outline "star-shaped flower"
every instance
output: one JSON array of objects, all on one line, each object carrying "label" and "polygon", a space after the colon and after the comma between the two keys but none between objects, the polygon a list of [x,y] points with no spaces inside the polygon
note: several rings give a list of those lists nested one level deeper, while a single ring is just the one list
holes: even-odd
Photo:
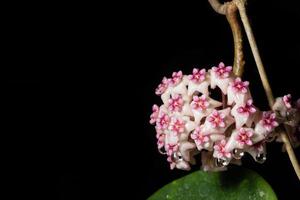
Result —
[{"label": "star-shaped flower", "polygon": [[217,66],[219,67],[212,67],[211,73],[211,88],[213,89],[217,86],[220,88],[223,94],[227,94],[227,90],[229,82],[233,79],[231,77],[232,67],[230,66],[224,66],[226,65],[222,62]]},{"label": "star-shaped flower", "polygon": [[230,158],[232,157],[231,153],[225,150],[226,142],[226,140],[225,139],[220,141],[214,145],[214,150],[213,157],[223,159]]},{"label": "star-shaped flower", "polygon": [[171,112],[181,112],[184,102],[181,95],[176,94],[176,95],[173,96],[175,97],[170,98],[168,103],[169,103],[168,107]]},{"label": "star-shaped flower", "polygon": [[276,114],[272,112],[263,112],[263,116],[262,123],[265,129],[269,132],[270,132],[276,127],[279,125],[277,121],[276,120]]},{"label": "star-shaped flower", "polygon": [[291,104],[292,97],[291,94],[289,94],[284,96],[283,97],[283,101],[286,107],[289,109],[292,107]]},{"label": "star-shaped flower", "polygon": [[245,144],[249,146],[251,146],[253,143],[251,139],[251,138],[253,135],[253,131],[248,129],[248,130],[244,128],[240,128],[238,132],[238,134],[236,138],[236,140],[241,147],[242,148],[243,148]]},{"label": "star-shaped flower", "polygon": [[254,106],[253,104],[253,100],[252,99],[248,99],[250,100],[247,100],[246,104],[242,105],[239,105],[237,104],[232,108],[231,113],[234,117],[236,121],[236,128],[240,128],[245,124],[249,127],[251,126],[255,116],[255,114],[257,110]]},{"label": "star-shaped flower", "polygon": [[232,67],[230,66],[224,66],[226,65],[222,62],[220,62],[218,66],[219,67],[212,67],[212,71],[216,74],[217,77],[221,79],[228,78],[232,70]]},{"label": "star-shaped flower", "polygon": [[238,93],[242,93],[246,94],[248,90],[249,82],[247,81],[243,82],[240,77],[237,78],[233,81],[235,82],[231,82],[230,85],[232,88],[234,92]]},{"label": "star-shaped flower", "polygon": [[165,134],[159,134],[158,138],[157,139],[157,145],[158,149],[162,149],[160,148],[164,147],[165,143]]},{"label": "star-shaped flower", "polygon": [[208,90],[209,82],[206,76],[206,70],[204,69],[199,70],[199,69],[194,68],[193,70],[193,74],[188,76],[188,81],[189,79],[188,86],[188,95],[190,96],[194,94],[196,92],[200,92],[200,93],[208,95]]},{"label": "star-shaped flower", "polygon": [[194,131],[191,135],[191,137],[195,142],[198,150],[203,150],[201,149],[208,148],[210,145],[209,140],[209,136],[205,135],[204,136],[201,132],[201,128],[200,127],[196,127],[196,129]]},{"label": "star-shaped flower", "polygon": [[177,152],[179,148],[179,144],[178,143],[174,144],[168,143],[166,146],[166,151],[168,156],[170,156],[175,152]]},{"label": "star-shaped flower", "polygon": [[185,126],[185,122],[181,119],[176,117],[172,117],[171,120],[169,127],[170,128],[168,129],[174,133],[179,134],[184,132]]},{"label": "star-shaped flower", "polygon": [[158,116],[156,125],[159,130],[164,130],[168,128],[169,126],[170,121],[170,117],[166,113],[162,112],[162,114],[161,112],[159,116]]},{"label": "star-shaped flower", "polygon": [[203,95],[199,97],[197,96],[193,96],[193,100],[191,103],[192,112],[193,112],[195,119],[195,123],[198,124],[199,124],[202,118],[207,116],[212,113],[213,110],[218,107],[222,106],[222,103],[214,100],[203,94]]},{"label": "star-shaped flower", "polygon": [[156,89],[155,92],[156,95],[160,95],[164,93],[167,89],[169,85],[169,80],[165,77],[163,77],[162,81]]},{"label": "star-shaped flower", "polygon": [[288,95],[284,95],[286,96],[276,98],[274,105],[272,107],[273,110],[280,114],[280,117],[285,118],[287,117],[288,111],[289,113],[292,109],[291,100],[291,96],[289,93]]},{"label": "star-shaped flower", "polygon": [[246,104],[246,101],[251,98],[250,92],[248,88],[249,84],[248,80],[244,82],[240,79],[242,78],[237,77],[235,80],[230,82],[229,85],[227,93],[228,93],[227,98],[228,96],[228,102],[227,100],[228,105],[232,105],[234,103],[241,105]]},{"label": "star-shaped flower", "polygon": [[159,113],[159,108],[155,103],[152,107],[152,114],[150,116],[150,124],[155,124],[157,120]]},{"label": "star-shaped flower", "polygon": [[213,110],[211,114],[207,116],[202,131],[207,134],[223,134],[228,127],[233,123],[234,123],[234,119],[231,117],[230,112],[230,108],[225,108],[227,109],[219,110]]},{"label": "star-shaped flower", "polygon": [[250,99],[248,100],[247,100],[246,104],[243,106],[238,107],[237,112],[244,115],[249,116],[249,115],[254,113],[256,112],[256,108],[253,105],[253,101],[254,100]]},{"label": "star-shaped flower", "polygon": [[254,130],[252,128],[248,128],[242,127],[243,128],[235,129],[233,130],[229,138],[225,147],[225,149],[227,152],[231,152],[235,149],[243,149],[247,147],[247,146],[251,146],[254,142],[253,141]]},{"label": "star-shaped flower", "polygon": [[197,96],[193,96],[193,100],[191,104],[191,105],[194,110],[203,111],[207,109],[209,105],[209,103],[206,97],[206,95],[202,95],[201,97]]},{"label": "star-shaped flower", "polygon": [[212,127],[215,128],[219,128],[219,127],[223,128],[225,127],[225,123],[224,121],[225,115],[222,113],[220,113],[216,110],[214,110],[212,114],[208,117],[208,121],[210,122]]},{"label": "star-shaped flower", "polygon": [[174,86],[180,83],[183,77],[183,75],[182,71],[177,71],[179,72],[173,72],[172,77],[173,78],[169,79],[169,84],[172,86]]},{"label": "star-shaped flower", "polygon": [[270,111],[266,112],[263,112],[263,114],[261,120],[256,124],[253,138],[253,142],[255,143],[259,142],[263,140],[268,136],[270,132],[274,130],[274,128],[278,126],[279,125],[277,121],[276,120],[276,115],[274,112]]},{"label": "star-shaped flower", "polygon": [[204,69],[198,70],[200,69],[194,68],[193,70],[193,74],[188,76],[188,79],[195,83],[200,83],[205,80],[206,76],[206,70]]}]

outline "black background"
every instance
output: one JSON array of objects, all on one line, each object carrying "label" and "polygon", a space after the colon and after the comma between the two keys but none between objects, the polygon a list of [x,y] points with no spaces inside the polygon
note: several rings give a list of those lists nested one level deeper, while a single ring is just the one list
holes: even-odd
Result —
[{"label": "black background", "polygon": [[[112,5],[112,10],[104,14],[105,6],[98,7],[75,5],[59,6],[50,11],[43,7],[17,15],[11,14],[12,20],[9,24],[7,43],[9,43],[4,55],[9,61],[3,66],[8,72],[3,74],[3,84],[7,101],[4,106],[8,111],[3,124],[9,126],[2,141],[4,147],[3,154],[7,168],[3,173],[8,177],[6,184],[11,191],[9,195],[45,199],[110,199],[118,198],[144,199],[165,184],[190,172],[170,170],[165,158],[157,152],[154,127],[148,124],[152,103],[160,104],[160,99],[153,92],[163,76],[170,76],[173,71],[181,70],[185,73],[190,73],[195,66],[208,68],[222,61],[231,65],[233,58],[232,35],[225,17],[215,13],[206,1],[200,1],[196,4],[183,2],[166,4],[149,2],[121,5]],[[299,91],[298,74],[300,51],[300,9],[292,2],[249,0],[247,10],[275,97],[290,93],[296,98],[300,96]],[[244,159],[244,166],[253,169],[263,176],[272,186],[280,199],[296,199],[300,186],[287,155],[281,152],[281,144],[272,143],[268,147],[268,160],[261,166],[249,158]],[[250,86],[256,105],[262,109],[268,109],[266,99],[247,40],[244,38],[246,63],[244,79],[250,80]],[[12,13],[22,10],[22,5],[15,5],[18,9]],[[198,170],[197,165],[191,170]],[[104,194],[111,195],[104,198]],[[298,148],[296,154],[300,153]]]}]

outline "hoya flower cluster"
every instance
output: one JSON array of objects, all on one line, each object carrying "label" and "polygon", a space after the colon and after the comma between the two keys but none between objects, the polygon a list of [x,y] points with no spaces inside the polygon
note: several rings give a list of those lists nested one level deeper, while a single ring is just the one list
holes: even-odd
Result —
[{"label": "hoya flower cluster", "polygon": [[[224,170],[229,163],[240,164],[241,158],[245,152],[250,154],[257,162],[263,162],[266,158],[266,142],[275,135],[274,130],[281,123],[289,123],[286,115],[289,111],[298,114],[300,110],[292,108],[290,96],[277,99],[274,110],[279,111],[261,111],[254,105],[249,88],[249,82],[241,80],[241,78],[234,75],[231,66],[226,66],[221,62],[217,67],[213,67],[207,71],[206,69],[194,69],[190,75],[184,75],[181,71],[173,73],[171,78],[164,77],[154,93],[161,96],[163,104],[161,106],[153,105],[153,112],[150,117],[150,123],[155,125],[158,150],[167,157],[171,169],[176,168],[186,170],[190,170],[190,164],[195,164],[195,160],[194,156],[198,154],[201,156],[202,169],[213,171]],[[220,91],[222,95],[223,99],[214,99],[211,95],[212,90]],[[291,126],[296,130],[300,120],[296,119]]]}]

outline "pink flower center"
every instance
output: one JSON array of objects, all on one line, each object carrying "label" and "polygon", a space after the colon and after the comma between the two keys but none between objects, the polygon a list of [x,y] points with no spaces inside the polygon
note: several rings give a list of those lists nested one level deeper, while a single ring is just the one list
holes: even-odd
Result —
[{"label": "pink flower center", "polygon": [[171,99],[169,99],[169,110],[172,111],[176,111],[181,112],[183,105],[184,102],[181,95],[176,95]]},{"label": "pink flower center", "polygon": [[208,119],[208,120],[214,128],[216,128],[220,127],[224,128],[225,126],[224,118],[225,118],[224,114],[220,113],[216,110],[214,110],[212,114]]},{"label": "pink flower center", "polygon": [[229,158],[231,157],[231,153],[226,151],[225,149],[226,143],[226,141],[224,140],[222,140],[214,146],[214,151],[215,149],[218,158],[222,158],[226,157]]},{"label": "pink flower center", "polygon": [[197,145],[202,145],[207,142],[209,141],[209,137],[208,136],[204,136],[200,131],[200,129],[198,126],[191,135],[191,139],[192,137],[193,141],[194,139]]},{"label": "pink flower center", "polygon": [[242,93],[246,94],[248,90],[247,89],[248,85],[249,87],[249,83],[248,81],[242,82],[240,78],[236,78],[234,82],[232,84],[231,82],[232,89],[233,87],[234,92]]},{"label": "pink flower center", "polygon": [[177,71],[179,72],[173,72],[171,80],[170,78],[169,81],[170,85],[174,86],[178,84],[182,79],[183,76],[182,71]]},{"label": "pink flower center", "polygon": [[237,109],[237,110],[239,113],[248,115],[252,114],[256,112],[256,108],[253,106],[253,102],[251,98],[250,100],[248,100],[245,106],[242,106]]},{"label": "pink flower center", "polygon": [[222,62],[217,66],[219,67],[212,67],[213,73],[214,71],[216,75],[220,78],[225,78],[229,77],[230,72],[232,71],[232,67],[230,66],[225,66],[223,62]]},{"label": "pink flower center", "polygon": [[185,124],[183,121],[184,120],[178,119],[173,117],[170,124],[169,130],[171,130],[173,132],[178,133],[176,134],[184,132]]},{"label": "pink flower center", "polygon": [[165,135],[164,134],[160,134],[157,139],[158,139],[157,142],[158,149],[160,149],[164,146],[165,140]]},{"label": "pink flower center", "polygon": [[207,109],[208,105],[209,107],[209,102],[207,100],[205,95],[200,96],[202,97],[195,96],[194,95],[193,100],[191,104],[193,109],[202,111]]},{"label": "pink flower center", "polygon": [[167,154],[170,156],[175,152],[178,150],[178,144],[167,144]]},{"label": "pink flower center", "polygon": [[150,116],[150,124],[154,124],[158,118],[159,111],[159,107],[155,104],[154,106],[153,104],[152,110],[152,114]]},{"label": "pink flower center", "polygon": [[169,85],[169,81],[165,76],[162,81],[158,86],[155,91],[156,96],[157,95],[160,95],[164,93],[167,89]]},{"label": "pink flower center", "polygon": [[248,131],[243,128],[242,127],[239,131],[239,133],[237,137],[237,142],[241,144],[242,145],[246,144],[248,145],[252,145],[252,142],[250,138],[252,137],[253,133],[253,132],[249,130],[250,131]]},{"label": "pink flower center", "polygon": [[158,117],[157,121],[158,129],[162,130],[166,130],[164,129],[168,128],[170,120],[169,116],[167,114],[163,113],[160,117]]},{"label": "pink flower center", "polygon": [[206,71],[205,69],[200,70],[195,68],[193,70],[193,74],[188,76],[188,79],[196,83],[200,83],[201,82],[205,79]]},{"label": "pink flower center", "polygon": [[268,130],[266,131],[271,131],[271,130],[279,125],[277,121],[276,122],[276,117],[275,113],[271,112],[264,112],[263,115],[263,126]]},{"label": "pink flower center", "polygon": [[292,106],[291,107],[291,102],[292,98],[290,94],[287,95],[286,94],[283,98],[283,101],[285,105],[287,108],[291,108]]}]

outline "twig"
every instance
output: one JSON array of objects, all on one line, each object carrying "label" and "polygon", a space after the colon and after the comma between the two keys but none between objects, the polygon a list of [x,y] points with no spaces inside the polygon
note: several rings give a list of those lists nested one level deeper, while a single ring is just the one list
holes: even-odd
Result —
[{"label": "twig", "polygon": [[222,4],[217,0],[208,0],[212,7],[217,13],[225,15],[226,14],[227,4],[227,3]]},{"label": "twig", "polygon": [[237,17],[238,13],[238,9],[236,5],[233,3],[229,3],[227,4],[226,17],[230,25],[232,31],[234,43],[234,55],[233,72],[238,76],[242,76],[244,70],[244,66],[245,62],[243,58],[244,58],[243,53],[242,36],[240,24]]},{"label": "twig", "polygon": [[286,133],[287,132],[283,132],[279,135],[281,135],[281,138],[285,145],[285,147],[287,151],[291,162],[297,175],[300,181],[300,170],[299,165],[297,161],[297,159],[294,152],[289,139]]},{"label": "twig", "polygon": [[[245,0],[233,0],[237,6],[241,17],[242,22],[244,26],[250,45],[253,54],[259,73],[264,89],[268,99],[269,105],[272,109],[272,107],[274,103],[274,99],[272,91],[261,59],[253,33],[246,13],[245,6]],[[294,152],[289,139],[286,132],[288,130],[286,130],[280,134],[285,146],[294,169],[297,175],[299,180],[300,180],[300,168],[298,163]]]},{"label": "twig", "polygon": [[243,0],[233,0],[237,6],[240,13],[240,16],[245,29],[246,34],[248,38],[253,55],[259,72],[260,77],[268,99],[269,105],[272,109],[272,107],[274,104],[274,99],[272,91],[262,62],[257,45],[251,28],[248,18],[246,14],[245,7],[245,1]]},{"label": "twig", "polygon": [[217,0],[208,0],[214,10],[218,13],[226,16],[232,31],[234,43],[234,55],[233,68],[233,72],[238,76],[242,76],[244,66],[245,62],[244,62],[242,39],[241,27],[237,17],[238,13],[238,9],[234,2],[227,2],[223,4],[219,3],[219,1]]}]

